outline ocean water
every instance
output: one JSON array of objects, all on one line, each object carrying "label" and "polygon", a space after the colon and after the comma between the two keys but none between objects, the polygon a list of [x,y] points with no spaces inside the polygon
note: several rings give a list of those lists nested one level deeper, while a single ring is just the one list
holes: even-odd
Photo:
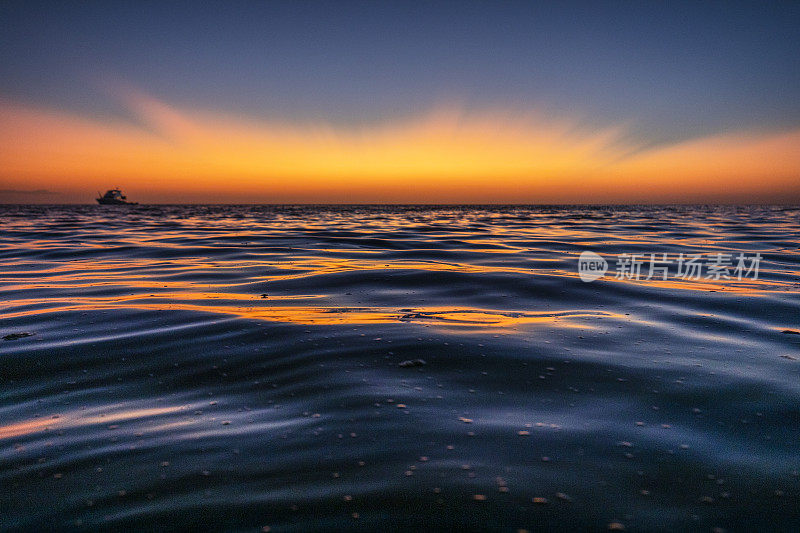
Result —
[{"label": "ocean water", "polygon": [[[799,531],[800,527],[800,227],[800,207],[133,206],[1,206],[0,215],[0,530],[229,530],[233,531],[382,530],[580,530]],[[620,254],[760,254],[758,276],[688,279],[614,276]],[[611,264],[605,276],[588,284],[578,277],[578,256],[592,250]]]}]

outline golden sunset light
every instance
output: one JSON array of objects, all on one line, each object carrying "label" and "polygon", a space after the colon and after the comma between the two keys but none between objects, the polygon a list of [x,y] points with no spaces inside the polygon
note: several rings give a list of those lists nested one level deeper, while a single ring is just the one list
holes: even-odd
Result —
[{"label": "golden sunset light", "polygon": [[612,203],[690,199],[699,201],[717,195],[728,201],[740,198],[777,200],[796,195],[800,170],[800,129],[783,132],[733,132],[648,148],[635,145],[624,125],[590,130],[573,118],[554,118],[540,112],[491,109],[477,112],[450,105],[413,118],[361,128],[337,128],[324,123],[301,126],[252,120],[206,111],[181,109],[138,92],[126,91],[122,99],[137,121],[104,120],[4,101],[0,106],[0,175],[7,189],[41,188],[60,192],[75,201],[112,183],[125,183],[127,190],[143,201],[243,202],[434,203],[459,202]]},{"label": "golden sunset light", "polygon": [[1,0],[0,5],[0,487],[0,531],[391,533],[642,531],[736,533],[800,531],[800,173],[800,2],[571,0],[226,0],[149,2],[109,0]]}]

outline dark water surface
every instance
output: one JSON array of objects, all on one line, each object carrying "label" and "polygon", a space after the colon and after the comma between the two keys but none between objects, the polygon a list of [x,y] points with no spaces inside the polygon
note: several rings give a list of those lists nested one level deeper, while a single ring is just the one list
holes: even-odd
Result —
[{"label": "dark water surface", "polygon": [[[661,530],[800,531],[800,354],[800,318],[800,209],[780,207],[485,207],[338,207],[202,206],[72,207],[0,206],[0,336],[28,333],[0,341],[0,529],[233,530],[494,530]],[[589,284],[577,278],[577,256],[586,249],[610,258],[621,253],[762,253],[758,280],[616,280],[612,274]],[[425,366],[399,366],[401,362],[420,358]]]}]

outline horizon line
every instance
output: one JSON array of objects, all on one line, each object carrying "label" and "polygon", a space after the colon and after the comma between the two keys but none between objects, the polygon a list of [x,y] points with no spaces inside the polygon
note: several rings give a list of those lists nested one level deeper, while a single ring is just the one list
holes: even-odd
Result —
[{"label": "horizon line", "polygon": [[[101,206],[106,209],[125,209],[138,207],[159,206],[445,206],[499,206],[538,207],[569,207],[582,206],[605,207],[630,206],[680,206],[695,207],[700,206],[771,207],[800,207],[800,201],[795,202],[783,203],[758,202],[750,203],[728,202],[655,202],[605,203],[537,203],[524,202],[520,203],[490,202],[443,203],[439,202],[423,203],[371,202],[357,202],[353,203],[339,202],[321,203],[317,202],[251,203],[206,203],[200,202],[178,203],[140,203],[123,205]],[[0,202],[0,206],[93,206],[102,207],[93,203],[42,203],[20,202]]]}]

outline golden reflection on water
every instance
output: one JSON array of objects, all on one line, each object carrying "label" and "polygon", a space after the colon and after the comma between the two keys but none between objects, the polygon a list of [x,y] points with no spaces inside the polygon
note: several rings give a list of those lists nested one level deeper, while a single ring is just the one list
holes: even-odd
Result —
[{"label": "golden reflection on water", "polygon": [[[57,430],[70,429],[100,424],[114,424],[114,423],[141,419],[174,413],[189,408],[186,406],[168,406],[170,407],[127,409],[100,413],[96,411],[89,413],[80,411],[63,414],[48,418],[37,418],[29,421],[0,425],[0,439],[24,436],[46,430]],[[106,409],[113,408],[113,406],[106,406]]]},{"label": "golden reflection on water", "polygon": [[[531,268],[521,268],[505,265],[495,266],[441,261],[383,260],[371,260],[343,258],[327,258],[297,255],[288,260],[266,261],[237,261],[233,264],[220,261],[205,262],[191,259],[165,261],[135,260],[113,265],[106,262],[72,262],[46,269],[13,269],[25,266],[23,262],[9,264],[4,277],[0,277],[0,282],[7,283],[6,289],[22,290],[44,288],[66,288],[123,285],[139,288],[184,287],[200,286],[205,287],[224,287],[228,285],[185,281],[153,280],[156,275],[167,276],[176,272],[185,273],[195,271],[216,271],[256,269],[286,271],[290,273],[254,275],[248,277],[248,282],[292,280],[317,275],[325,275],[361,271],[411,270],[437,272],[455,272],[472,274],[505,273],[531,274]],[[38,282],[14,283],[19,275],[43,277]]]},{"label": "golden reflection on water", "polygon": [[[328,325],[392,323],[411,323],[443,327],[452,326],[477,326],[489,328],[503,328],[527,324],[557,324],[561,327],[591,328],[589,324],[571,322],[580,319],[593,317],[622,318],[620,314],[598,311],[542,312],[514,312],[465,307],[456,308],[440,307],[422,307],[411,309],[403,309],[380,307],[340,307],[271,305],[268,300],[260,299],[250,295],[219,293],[171,293],[148,297],[138,296],[49,298],[47,309],[19,311],[4,313],[7,318],[30,316],[42,313],[94,310],[131,309],[161,311],[168,310],[195,311],[236,316],[242,318],[310,325]],[[220,305],[210,301],[219,299],[251,301],[254,305]],[[36,306],[40,300],[16,300],[15,306]],[[276,300],[287,300],[306,297],[292,295],[287,297],[272,298]],[[0,306],[0,311],[9,306]]]},{"label": "golden reflection on water", "polygon": [[[716,231],[714,216],[701,225],[671,213],[667,222],[679,239],[651,231],[653,216],[626,215],[623,227],[615,227],[613,213],[576,212],[567,217],[547,212],[440,209],[428,211],[285,211],[253,212],[234,209],[215,212],[242,216],[202,216],[185,209],[175,218],[125,212],[135,218],[120,226],[113,216],[92,212],[87,221],[97,224],[84,231],[90,236],[104,235],[109,241],[69,237],[68,247],[103,255],[91,260],[76,253],[70,260],[5,260],[0,278],[0,312],[5,319],[54,312],[122,309],[195,311],[268,321],[302,324],[412,323],[441,328],[452,327],[500,329],[532,324],[570,327],[582,318],[614,315],[589,310],[593,303],[565,295],[564,307],[570,314],[550,312],[510,301],[508,311],[501,300],[482,308],[467,295],[451,301],[437,297],[447,276],[419,282],[427,273],[473,275],[476,297],[484,279],[499,281],[491,298],[505,297],[506,285],[546,277],[574,285],[578,277],[576,249],[596,249],[606,254],[611,238],[616,249],[652,244],[673,249],[677,247],[714,249],[715,240],[727,235]],[[602,290],[624,286],[665,291],[720,292],[756,296],[796,289],[793,278],[774,276],[769,280],[616,280],[612,270],[601,280],[584,288]],[[53,240],[35,239],[25,242],[26,253],[59,249],[58,236]],[[9,219],[9,227],[28,231],[32,225],[29,219]],[[129,249],[165,257],[125,257]],[[358,305],[361,298],[373,296],[368,305]],[[416,275],[405,286],[404,274]],[[324,276],[350,275],[334,281]],[[464,278],[464,287],[473,285],[472,278]],[[580,281],[571,288],[584,289]]]},{"label": "golden reflection on water", "polygon": [[4,425],[0,425],[0,439],[8,438],[31,434],[45,429],[54,427],[58,425],[59,419],[52,420],[50,419],[36,419],[34,420]]},{"label": "golden reflection on water", "polygon": [[[350,273],[383,276],[391,270],[420,273],[441,272],[481,275],[554,276],[575,282],[578,272],[560,268],[555,259],[537,258],[531,269],[499,264],[490,265],[439,260],[368,259],[361,256],[371,250],[353,250],[337,248],[323,250],[327,253],[359,253],[359,258],[307,255],[321,250],[304,250],[290,258],[259,260],[227,261],[198,257],[94,261],[83,260],[49,263],[47,269],[32,261],[10,262],[0,279],[4,292],[24,293],[28,298],[6,299],[0,303],[0,311],[6,319],[56,312],[123,309],[195,311],[275,322],[315,325],[410,323],[439,328],[459,327],[492,330],[528,325],[556,325],[560,327],[590,327],[580,318],[617,315],[572,307],[568,313],[533,311],[520,312],[474,306],[416,305],[409,309],[398,306],[336,306],[339,288],[331,286],[330,293],[286,293],[286,288],[275,291],[267,289],[270,282],[308,280],[310,287],[317,276]],[[610,271],[601,283],[630,284],[662,290],[724,292],[755,296],[790,290],[791,282],[752,280],[638,280],[616,279]],[[122,290],[131,294],[108,296],[86,296],[75,291],[90,289]],[[406,291],[408,302],[420,301],[413,286]],[[254,291],[266,290],[268,294],[239,292],[247,286],[255,286]],[[203,274],[208,271],[224,277],[207,279]],[[48,291],[48,296],[35,298],[36,291]],[[175,274],[182,276],[179,281],[168,279]],[[307,305],[285,305],[293,300]]]}]

